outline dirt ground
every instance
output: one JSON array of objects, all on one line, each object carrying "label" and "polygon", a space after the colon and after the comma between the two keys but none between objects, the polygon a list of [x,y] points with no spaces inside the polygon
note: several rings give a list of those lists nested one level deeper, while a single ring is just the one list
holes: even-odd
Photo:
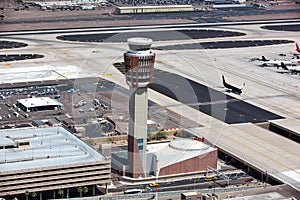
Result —
[{"label": "dirt ground", "polygon": [[[265,20],[280,19],[284,19],[299,18],[300,16],[300,14],[298,13],[289,13],[288,15],[276,14],[268,14],[261,16],[263,15],[255,15],[243,16],[242,15],[242,20]],[[241,17],[236,17],[236,16],[234,17],[226,17],[227,20],[233,20],[231,21],[240,20],[241,18]]]},{"label": "dirt ground", "polygon": [[[109,13],[114,12],[114,8],[110,7],[111,8],[104,8],[97,10],[90,10],[86,11],[82,10],[78,11],[42,11],[38,9],[22,10],[16,11],[12,8],[7,8],[2,11],[2,14],[5,16],[0,27],[0,30],[5,31],[35,30],[48,29],[73,28],[100,27],[109,27],[128,26],[145,25],[154,23],[157,24],[172,24],[193,23],[193,20],[181,19],[172,19],[150,20],[139,20],[123,19],[127,16],[113,15],[109,16]],[[29,21],[35,21],[33,20],[40,19],[40,23],[32,23]],[[90,18],[94,18],[97,19],[91,22]],[[59,21],[63,19],[69,22]],[[49,22],[49,20],[55,20],[55,22]]]},{"label": "dirt ground", "polygon": [[[130,26],[155,24],[159,25],[166,24],[172,24],[195,23],[192,19],[168,19],[142,20],[133,18],[126,15],[117,15],[113,14],[111,15],[108,13],[114,13],[116,6],[100,7],[94,10],[83,10],[75,11],[67,10],[59,11],[61,10],[50,11],[52,10],[43,11],[35,7],[31,7],[26,10],[14,10],[18,6],[15,4],[4,4],[4,9],[0,10],[0,14],[4,16],[0,23],[0,31],[38,30],[45,29],[75,28],[97,27]],[[299,13],[295,13],[291,12],[283,15],[281,14],[276,14],[254,15],[242,16],[242,20],[257,20],[298,18],[300,17]],[[292,2],[288,2],[277,6],[271,6],[266,9],[268,10],[295,9],[300,7],[300,5]],[[241,20],[240,16],[236,17],[232,17],[223,17],[223,19],[230,20]],[[36,23],[36,19],[39,19],[40,23]],[[96,20],[89,20],[94,19]]]}]

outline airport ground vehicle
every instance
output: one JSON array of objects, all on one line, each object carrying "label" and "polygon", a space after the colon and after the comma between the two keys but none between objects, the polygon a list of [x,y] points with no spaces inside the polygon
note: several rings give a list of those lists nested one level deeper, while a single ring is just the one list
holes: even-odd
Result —
[{"label": "airport ground vehicle", "polygon": [[252,182],[253,180],[253,178],[249,177],[245,179],[245,182]]},{"label": "airport ground vehicle", "polygon": [[213,176],[205,176],[204,179],[206,181],[211,181],[215,180],[215,177]]},{"label": "airport ground vehicle", "polygon": [[138,194],[142,193],[142,190],[140,189],[127,189],[129,190],[125,190],[124,193],[125,194]]},{"label": "airport ground vehicle", "polygon": [[155,183],[150,183],[149,186],[151,187],[155,187],[159,185],[157,182],[153,182]]}]

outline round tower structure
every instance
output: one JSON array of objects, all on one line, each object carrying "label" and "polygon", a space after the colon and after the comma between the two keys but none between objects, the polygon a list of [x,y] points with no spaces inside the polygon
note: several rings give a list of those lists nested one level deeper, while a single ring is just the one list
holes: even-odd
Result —
[{"label": "round tower structure", "polygon": [[153,72],[155,57],[155,53],[150,49],[152,44],[152,40],[148,38],[129,38],[127,41],[130,50],[125,53],[124,54],[125,73],[126,77],[126,81],[128,85],[135,88],[142,87],[148,87],[152,80]]},{"label": "round tower structure", "polygon": [[131,38],[127,40],[129,49],[124,55],[125,73],[127,83],[130,87],[129,109],[129,113],[128,142],[128,158],[129,170],[128,175],[134,178],[147,176],[146,152],[147,138],[147,126],[148,104],[148,98],[147,89],[152,80],[153,72],[154,68],[155,54],[150,48],[152,44],[152,40],[147,38]]}]

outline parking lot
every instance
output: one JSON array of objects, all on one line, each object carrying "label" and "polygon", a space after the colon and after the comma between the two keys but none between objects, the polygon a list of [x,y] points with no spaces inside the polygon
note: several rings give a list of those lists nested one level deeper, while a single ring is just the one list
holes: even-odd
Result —
[{"label": "parking lot", "polygon": [[[72,120],[72,125],[64,124],[67,126],[84,127],[85,131],[83,137],[94,138],[106,136],[110,136],[127,133],[128,117],[128,90],[120,87],[111,82],[105,80],[93,78],[87,79],[67,80],[55,81],[35,82],[29,85],[26,83],[17,83],[13,84],[2,83],[0,89],[0,122],[3,129],[12,128],[16,128],[22,124],[30,124],[34,120],[60,119],[63,123]],[[151,131],[165,130],[180,127],[186,128],[200,125],[181,116],[163,108],[153,102],[149,101],[149,119],[153,121],[154,125],[149,125]],[[17,106],[17,99],[36,98],[42,97],[49,97],[56,100],[64,105],[64,110],[47,110],[26,112]]]},{"label": "parking lot", "polygon": [[[26,84],[11,85],[2,83],[1,86],[0,96],[1,98],[1,109],[0,113],[2,118],[1,122],[2,124],[9,123],[16,123],[22,121],[26,121],[35,119],[52,118],[65,114],[67,114],[74,118],[85,116],[95,117],[97,115],[104,115],[101,111],[106,109],[109,107],[99,106],[95,106],[93,102],[91,97],[85,94],[79,89],[73,89],[74,85],[70,79],[69,83],[64,81],[60,82],[50,82],[42,84],[38,82],[29,86]],[[65,109],[63,110],[52,110],[40,111],[32,113],[26,113],[22,110],[16,106],[17,100],[20,99],[33,98],[37,97],[49,97],[55,99],[63,104]],[[15,111],[19,113],[19,115],[14,115]],[[98,108],[100,110],[98,113]]]}]

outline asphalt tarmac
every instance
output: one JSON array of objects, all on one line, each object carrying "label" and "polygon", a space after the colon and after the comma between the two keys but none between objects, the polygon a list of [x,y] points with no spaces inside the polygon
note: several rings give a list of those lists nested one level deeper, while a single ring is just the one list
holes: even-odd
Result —
[{"label": "asphalt tarmac", "polygon": [[5,62],[12,61],[21,60],[32,59],[43,58],[44,56],[45,55],[33,54],[10,54],[6,55],[8,54],[2,55],[4,54],[0,55],[0,62]]},{"label": "asphalt tarmac", "polygon": [[201,84],[185,78],[171,73],[167,73],[162,71],[155,70],[154,73],[153,83],[150,86],[150,88],[169,97],[185,104],[190,104],[190,106],[213,117],[225,122],[229,124],[242,123],[249,123],[247,122],[255,123],[268,122],[266,121],[277,119],[281,119],[282,117],[237,99],[215,90],[207,87]]},{"label": "asphalt tarmac", "polygon": [[[244,40],[242,41],[230,41],[208,42],[194,43],[175,45],[159,46],[152,48],[158,50],[172,50],[195,49],[213,49],[232,48],[273,45],[279,44],[294,43],[294,41],[288,40],[254,40],[248,41]],[[223,31],[203,30],[187,30],[183,31],[176,31],[172,39],[176,40],[208,38],[221,37],[227,37],[234,36],[243,35],[243,33]],[[78,35],[62,36],[64,39],[69,38],[68,40],[75,41],[88,42],[99,42],[108,41],[115,42],[126,41],[127,38],[141,36],[141,33],[128,33],[126,34],[121,34],[116,37],[113,37],[114,34],[103,34],[83,35]],[[43,55],[35,54],[10,54],[6,55],[1,54],[0,57],[0,62],[4,62],[20,60],[32,59],[43,58]],[[161,41],[164,40],[169,40],[170,32],[165,31],[155,32],[156,33],[148,32],[144,32],[143,36],[151,38]],[[26,45],[28,44],[13,42],[6,41],[7,44],[2,46],[10,46],[8,44],[11,44],[11,48],[23,47],[22,44]],[[4,42],[0,42],[0,49],[2,44]],[[18,45],[15,47],[13,45]]]},{"label": "asphalt tarmac", "polygon": [[[194,39],[214,38],[221,37],[230,37],[241,36],[245,35],[244,33],[227,31],[217,30],[180,30],[176,31],[159,31],[139,32],[129,32],[116,34],[116,33],[95,34],[73,35],[66,35],[58,36],[57,39],[64,40],[72,41],[87,42],[126,42],[128,38],[137,37],[145,37],[150,38],[155,41],[181,40]],[[170,39],[170,32],[172,37]]]},{"label": "asphalt tarmac", "polygon": [[[33,23],[56,23],[63,22],[68,23],[76,21],[80,21],[89,24],[89,22],[99,21],[104,20],[108,21],[112,21],[139,20],[145,20],[178,19],[188,19],[193,20],[197,23],[204,23],[221,22],[232,21],[224,18],[230,16],[236,16],[240,18],[243,16],[257,15],[276,14],[281,14],[283,15],[287,13],[299,13],[299,10],[296,6],[295,9],[287,9],[271,10],[267,10],[259,8],[238,9],[222,10],[213,10],[208,12],[204,11],[179,12],[161,13],[152,13],[134,14],[120,15],[116,14],[112,17],[108,17],[106,13],[97,13],[97,15],[81,16],[81,11],[71,11],[75,14],[69,14],[63,17],[58,16],[55,18],[51,17],[45,18],[30,18],[10,19],[5,17],[1,24],[17,24],[24,23],[22,24]],[[46,28],[41,27],[40,31],[41,30]],[[52,11],[50,12],[57,13]]]},{"label": "asphalt tarmac", "polygon": [[267,30],[283,31],[300,31],[300,24],[295,24],[291,25],[287,25],[273,26],[263,26],[260,28],[269,29]]},{"label": "asphalt tarmac", "polygon": [[0,49],[6,49],[17,48],[26,47],[27,45],[27,44],[19,42],[9,41],[4,41],[0,40]]},{"label": "asphalt tarmac", "polygon": [[[271,120],[283,118],[282,117],[264,110],[215,90],[177,75],[161,71],[155,70],[154,75],[153,82],[150,87],[155,90],[167,96],[185,104],[188,104],[192,107],[213,117],[230,124],[239,123],[246,123],[250,122],[254,123],[265,122]],[[157,32],[140,32],[121,34],[99,34],[77,35],[64,36],[59,39],[69,39],[73,41],[78,41],[85,42],[92,41],[96,42],[107,41],[126,41],[127,38],[139,36],[149,37],[155,40],[170,40],[170,31],[159,31]],[[174,31],[179,34],[172,34],[172,40],[205,38],[220,37],[225,37],[243,35],[243,33],[214,30],[182,30],[180,31]],[[189,44],[193,47],[203,46],[205,48],[222,48],[254,46],[286,43],[293,42],[288,40],[278,40],[254,41],[227,41],[215,43],[216,42]],[[25,58],[37,57],[42,55],[26,54],[18,56]],[[188,44],[180,45],[183,48],[187,48]],[[177,49],[181,49],[177,45],[171,45]],[[8,55],[3,55],[3,59],[7,59]],[[13,55],[15,61],[18,55]]]},{"label": "asphalt tarmac", "polygon": [[[158,92],[182,103],[189,105],[195,109],[229,124],[244,123],[257,123],[266,122],[270,120],[280,119],[284,117],[282,117],[260,108],[230,96],[201,84],[185,78],[181,76],[167,72],[159,70],[154,70],[153,80],[150,88]],[[122,66],[118,64],[114,66],[116,67],[122,72]]]},{"label": "asphalt tarmac", "polygon": [[157,46],[151,49],[162,50],[176,50],[195,49],[219,49],[247,47],[265,46],[270,45],[283,44],[290,43],[294,43],[294,41],[288,40],[244,40],[240,41],[229,41],[209,42],[193,43],[185,44],[175,45]]}]

